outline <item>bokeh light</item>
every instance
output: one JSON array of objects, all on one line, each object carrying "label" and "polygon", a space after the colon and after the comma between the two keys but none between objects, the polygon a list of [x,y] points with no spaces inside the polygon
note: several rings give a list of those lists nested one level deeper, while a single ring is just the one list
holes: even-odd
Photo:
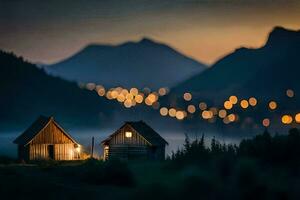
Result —
[{"label": "bokeh light", "polygon": [[300,123],[300,113],[298,113],[295,115],[295,119],[296,123]]},{"label": "bokeh light", "polygon": [[227,111],[224,109],[220,109],[222,110],[219,110],[218,116],[221,118],[225,118],[227,115]]},{"label": "bokeh light", "polygon": [[185,116],[183,111],[177,111],[176,114],[176,118],[179,120],[183,120]]},{"label": "bokeh light", "polygon": [[293,120],[293,118],[289,115],[283,115],[281,119],[282,123],[285,124],[291,124]]},{"label": "bokeh light", "polygon": [[257,99],[255,97],[251,97],[250,99],[249,97],[249,104],[253,107],[257,105]]},{"label": "bokeh light", "polygon": [[271,110],[275,110],[277,107],[277,103],[274,101],[270,101],[269,103],[269,107]]},{"label": "bokeh light", "polygon": [[229,101],[225,101],[224,104],[224,108],[228,110],[230,110],[233,106],[233,104]]},{"label": "bokeh light", "polygon": [[289,89],[286,91],[286,95],[291,98],[294,97],[294,91],[292,89]]},{"label": "bokeh light", "polygon": [[233,104],[237,104],[238,100],[237,96],[233,96],[235,95],[229,97],[229,101]]},{"label": "bokeh light", "polygon": [[188,92],[184,93],[183,97],[185,101],[191,101],[192,98],[192,94]]},{"label": "bokeh light", "polygon": [[264,118],[266,119],[263,119],[262,124],[264,127],[269,127],[270,125],[270,120],[268,118]]},{"label": "bokeh light", "polygon": [[167,116],[168,114],[168,108],[164,107],[163,106],[160,110],[160,114],[163,116]]},{"label": "bokeh light", "polygon": [[197,108],[193,105],[189,105],[187,108],[188,112],[192,114],[195,113],[196,109]]},{"label": "bokeh light", "polygon": [[249,104],[247,100],[243,100],[240,102],[240,106],[244,109],[248,108]]},{"label": "bokeh light", "polygon": [[199,105],[200,110],[206,110],[207,108],[207,104],[204,102],[200,102]]}]

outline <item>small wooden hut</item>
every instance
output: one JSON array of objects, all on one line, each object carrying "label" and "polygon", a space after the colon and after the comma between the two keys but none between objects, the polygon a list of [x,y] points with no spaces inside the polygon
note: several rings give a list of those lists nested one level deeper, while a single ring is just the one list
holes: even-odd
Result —
[{"label": "small wooden hut", "polygon": [[36,160],[50,160],[48,159],[57,160],[76,160],[80,159],[80,145],[68,134],[63,129],[54,119],[53,117],[40,116],[28,129],[17,138],[15,139],[14,143],[18,145],[18,158],[25,161]]},{"label": "small wooden hut", "polygon": [[105,160],[110,159],[116,159],[114,158],[125,160],[137,159],[156,160],[163,160],[165,157],[165,148],[168,143],[154,130],[143,121],[138,121],[136,122],[127,122],[120,128],[101,143],[103,147],[104,157]]}]

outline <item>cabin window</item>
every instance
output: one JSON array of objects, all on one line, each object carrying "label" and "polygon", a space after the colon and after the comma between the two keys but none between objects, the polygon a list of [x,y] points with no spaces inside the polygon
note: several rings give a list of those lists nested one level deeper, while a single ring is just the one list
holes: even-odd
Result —
[{"label": "cabin window", "polygon": [[131,138],[132,136],[132,132],[127,131],[126,133],[125,131],[125,137],[127,138]]}]

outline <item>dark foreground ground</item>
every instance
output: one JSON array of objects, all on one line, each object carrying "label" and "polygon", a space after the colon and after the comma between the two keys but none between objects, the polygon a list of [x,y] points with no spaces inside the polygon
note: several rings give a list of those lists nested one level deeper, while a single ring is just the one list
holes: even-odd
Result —
[{"label": "dark foreground ground", "polygon": [[0,189],[1,199],[146,199],[228,199],[232,200],[237,199],[273,199],[278,200],[291,199],[300,200],[300,131],[294,128],[289,135],[281,136],[282,135],[271,136],[267,132],[252,139],[242,141],[239,146],[229,145],[224,145],[213,139],[209,148],[204,146],[204,138],[192,142],[187,139],[184,147],[181,151],[175,152],[171,158],[162,162],[148,162],[144,161],[126,162],[116,161],[103,162],[96,160],[88,160],[80,162],[61,163],[53,162],[42,162],[30,164],[18,164],[6,157],[0,157]]}]

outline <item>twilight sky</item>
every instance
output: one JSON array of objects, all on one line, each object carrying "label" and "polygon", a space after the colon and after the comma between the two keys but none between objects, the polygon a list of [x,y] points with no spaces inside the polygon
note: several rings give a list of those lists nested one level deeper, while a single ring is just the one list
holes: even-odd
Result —
[{"label": "twilight sky", "polygon": [[63,0],[44,1],[40,0],[21,0],[17,1],[7,0],[0,0],[0,49],[12,51],[34,62],[53,63],[71,55],[90,43],[118,44],[129,40],[136,41],[145,36],[168,44],[185,54],[205,63],[211,64],[224,55],[241,46],[256,47],[263,45],[268,34],[274,26],[278,25],[293,29],[300,29],[300,1],[294,0],[205,0],[194,1],[174,0],[111,0],[107,1],[97,0]]}]

